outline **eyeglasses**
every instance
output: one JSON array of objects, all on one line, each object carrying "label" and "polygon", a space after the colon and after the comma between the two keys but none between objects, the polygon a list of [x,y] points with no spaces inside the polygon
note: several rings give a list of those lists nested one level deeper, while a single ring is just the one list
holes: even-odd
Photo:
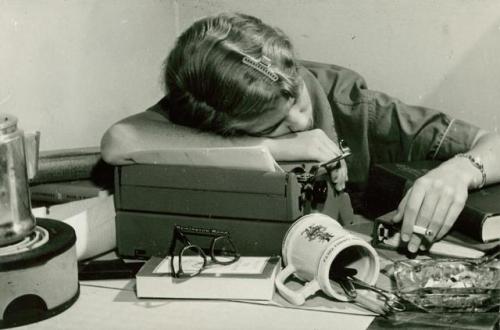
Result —
[{"label": "eyeglasses", "polygon": [[[203,269],[207,267],[207,253],[209,253],[212,263],[227,265],[236,262],[240,257],[235,245],[231,239],[229,232],[213,229],[191,227],[175,225],[173,232],[173,237],[170,249],[170,264],[173,277],[180,278],[192,277],[201,273]],[[211,237],[211,241],[210,246],[207,252],[198,245],[192,243],[186,235],[193,235]],[[185,244],[176,255],[175,248],[177,240]]]}]

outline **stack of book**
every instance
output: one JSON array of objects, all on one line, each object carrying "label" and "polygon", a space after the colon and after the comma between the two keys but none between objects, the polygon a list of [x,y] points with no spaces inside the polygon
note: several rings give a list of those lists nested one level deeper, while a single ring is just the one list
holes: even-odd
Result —
[{"label": "stack of book", "polygon": [[101,186],[89,179],[85,179],[83,180],[65,181],[41,184],[35,185],[30,188],[31,201],[35,204],[47,203],[48,204],[58,204],[96,197],[104,197],[109,195],[110,191],[104,187]]},{"label": "stack of book", "polygon": [[112,190],[113,178],[113,168],[102,161],[99,147],[91,147],[89,148],[81,148],[47,151],[41,151],[38,160],[38,168],[34,177],[30,182],[31,201],[34,206],[65,203],[95,197],[102,197],[110,195]]}]

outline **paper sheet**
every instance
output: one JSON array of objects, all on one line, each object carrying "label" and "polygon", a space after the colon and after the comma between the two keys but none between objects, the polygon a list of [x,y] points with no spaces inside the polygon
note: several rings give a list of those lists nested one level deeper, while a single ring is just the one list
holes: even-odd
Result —
[{"label": "paper sheet", "polygon": [[283,171],[276,162],[267,148],[260,146],[251,146],[248,147],[189,148],[155,150],[149,151],[142,151],[133,153],[129,156],[135,163],[150,164],[183,165],[189,165],[215,167],[235,168],[256,170],[263,171]]}]

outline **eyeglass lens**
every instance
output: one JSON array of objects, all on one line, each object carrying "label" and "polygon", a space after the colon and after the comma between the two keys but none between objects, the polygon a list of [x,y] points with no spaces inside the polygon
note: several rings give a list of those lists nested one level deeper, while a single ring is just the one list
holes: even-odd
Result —
[{"label": "eyeglass lens", "polygon": [[229,264],[235,261],[239,258],[236,248],[231,239],[227,236],[220,236],[213,239],[211,247],[211,255],[214,261],[221,264]]},{"label": "eyeglass lens", "polygon": [[195,245],[189,245],[184,247],[177,256],[170,256],[173,258],[171,263],[173,267],[172,272],[178,276],[194,276],[200,273],[202,269],[206,266],[206,257],[204,253],[201,248]]}]

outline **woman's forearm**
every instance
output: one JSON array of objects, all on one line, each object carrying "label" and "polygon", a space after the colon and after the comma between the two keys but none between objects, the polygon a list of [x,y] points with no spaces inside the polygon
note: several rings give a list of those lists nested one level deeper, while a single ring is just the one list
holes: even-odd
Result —
[{"label": "woman's forearm", "polygon": [[[480,131],[471,148],[466,154],[470,155],[478,160],[483,164],[486,177],[485,185],[495,183],[500,181],[500,136],[497,134],[491,133],[484,131]],[[475,166],[471,160],[464,157],[454,157],[440,165],[450,171],[457,173],[461,180],[467,183],[469,189],[474,189],[480,187],[483,181],[483,173]]]},{"label": "woman's forearm", "polygon": [[203,132],[187,127],[171,123],[158,114],[153,112],[143,112],[125,119],[115,124],[110,128],[106,132],[101,140],[101,152],[104,160],[108,163],[118,165],[134,163],[134,156],[139,152],[158,151],[175,148],[196,148],[250,146],[263,145],[265,139],[254,137],[240,137],[230,138],[224,137],[208,132]]},{"label": "woman's forearm", "polygon": [[[486,184],[500,182],[500,135],[491,132],[481,131],[473,145],[468,154],[478,158],[483,163],[486,176]],[[479,181],[480,183],[483,177],[479,176]]]},{"label": "woman's forearm", "polygon": [[117,123],[107,130],[101,141],[101,152],[105,161],[111,164],[120,165],[134,163],[139,152],[142,156],[149,151],[158,151],[175,148],[196,148],[254,146],[266,146],[276,161],[294,161],[303,160],[326,161],[336,156],[340,153],[337,145],[320,129],[290,134],[274,138],[245,136],[225,137],[209,132],[204,132],[184,126],[174,124],[167,120],[159,114],[151,111],[147,111],[129,117]]}]

